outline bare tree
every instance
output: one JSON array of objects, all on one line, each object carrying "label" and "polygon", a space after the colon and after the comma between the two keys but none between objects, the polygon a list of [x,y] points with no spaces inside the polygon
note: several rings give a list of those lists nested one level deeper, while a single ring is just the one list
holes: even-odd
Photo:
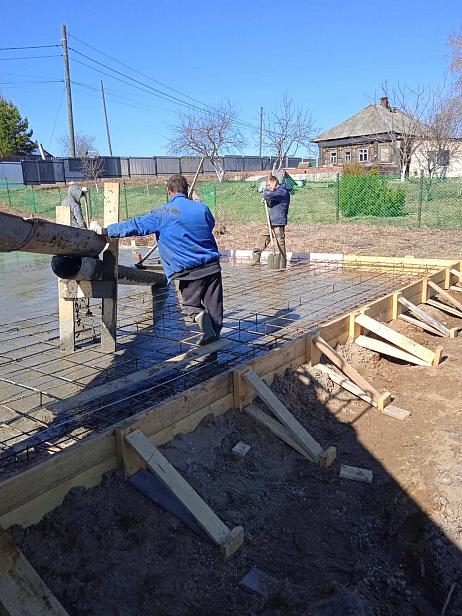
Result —
[{"label": "bare tree", "polygon": [[[75,142],[76,158],[82,158],[87,157],[89,153],[94,149],[94,144],[95,138],[91,136],[80,133],[75,133]],[[61,146],[62,152],[64,156],[70,156],[70,141],[68,135],[63,135],[59,140]]]},{"label": "bare tree", "polygon": [[455,95],[453,91],[448,90],[443,86],[434,89],[431,94],[425,120],[425,133],[415,153],[415,158],[425,178],[427,189],[429,195],[433,179],[445,177],[451,160],[457,158],[462,151],[462,101],[460,96]]},{"label": "bare tree", "polygon": [[377,139],[390,145],[400,165],[400,175],[402,182],[408,174],[411,160],[425,136],[425,128],[423,120],[428,112],[429,102],[429,91],[421,86],[415,89],[405,84],[394,86],[383,84],[383,93],[380,104],[374,105],[377,116]]},{"label": "bare tree", "polygon": [[450,65],[451,70],[455,76],[456,80],[456,84],[462,89],[462,28],[452,34],[448,40],[448,44],[451,52]]},{"label": "bare tree", "polygon": [[94,182],[96,190],[98,191],[98,186],[97,182],[100,178],[104,170],[104,160],[98,155],[93,156],[87,156],[82,158],[81,161],[82,170],[86,179],[90,180]]},{"label": "bare tree", "polygon": [[223,101],[216,108],[208,110],[204,109],[193,110],[182,116],[178,125],[173,128],[173,135],[168,144],[169,151],[176,155],[197,155],[208,159],[213,166],[219,181],[223,181],[225,173],[220,159],[224,154],[241,151],[245,143],[244,138],[239,128],[238,112],[229,101]]},{"label": "bare tree", "polygon": [[315,132],[314,122],[310,112],[302,107],[296,107],[291,99],[285,93],[278,108],[267,114],[264,124],[264,139],[265,145],[270,151],[274,153],[276,160],[273,166],[273,172],[277,172],[283,167],[284,161],[290,153],[293,157],[301,146],[311,148],[311,141]]}]

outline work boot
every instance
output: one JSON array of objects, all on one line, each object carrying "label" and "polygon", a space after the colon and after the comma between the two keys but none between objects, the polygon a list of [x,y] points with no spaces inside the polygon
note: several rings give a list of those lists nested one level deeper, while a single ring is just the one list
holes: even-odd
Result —
[{"label": "work boot", "polygon": [[198,314],[194,318],[195,322],[197,323],[203,335],[202,336],[198,343],[200,347],[216,341],[218,338],[212,324],[209,313],[205,310],[204,310]]},{"label": "work boot", "polygon": [[252,260],[250,264],[252,266],[260,265],[261,253],[262,252],[254,250],[252,254]]}]

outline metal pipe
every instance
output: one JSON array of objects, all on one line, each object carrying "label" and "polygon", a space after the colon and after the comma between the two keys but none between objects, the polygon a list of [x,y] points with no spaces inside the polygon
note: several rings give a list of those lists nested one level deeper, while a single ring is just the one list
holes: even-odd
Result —
[{"label": "metal pipe", "polygon": [[[90,257],[53,256],[51,266],[54,273],[59,277],[66,280],[84,281],[85,280],[103,280],[103,262],[98,259]],[[137,269],[138,268],[118,265],[118,284],[133,285],[166,286],[166,277],[163,273]]]},{"label": "metal pipe", "polygon": [[0,252],[22,251],[36,253],[55,255],[78,256],[96,256],[106,247],[107,239],[90,230],[58,224],[41,219],[31,218],[25,218],[0,212]]}]

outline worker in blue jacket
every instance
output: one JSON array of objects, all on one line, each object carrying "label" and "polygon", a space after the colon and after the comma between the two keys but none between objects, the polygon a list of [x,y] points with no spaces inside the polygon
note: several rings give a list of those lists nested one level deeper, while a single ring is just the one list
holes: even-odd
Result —
[{"label": "worker in blue jacket", "polygon": [[[271,227],[274,234],[277,246],[281,255],[280,267],[285,268],[287,264],[286,248],[285,243],[285,228],[287,224],[291,187],[287,184],[280,184],[278,179],[275,175],[270,175],[266,184],[266,189],[263,194],[263,198],[268,208]],[[267,224],[261,231],[257,239],[257,245],[253,252],[251,265],[259,265],[262,251],[267,247],[271,240]]]},{"label": "worker in blue jacket", "polygon": [[188,183],[183,175],[173,175],[167,183],[168,202],[143,216],[136,217],[124,222],[110,224],[105,230],[93,221],[90,228],[111,238],[156,235],[160,256],[168,282],[174,280],[178,281],[184,312],[197,323],[202,333],[199,345],[211,343],[219,338],[223,320],[223,295],[220,260],[220,254],[212,231],[215,225],[215,221],[211,212],[205,204],[188,198]]}]

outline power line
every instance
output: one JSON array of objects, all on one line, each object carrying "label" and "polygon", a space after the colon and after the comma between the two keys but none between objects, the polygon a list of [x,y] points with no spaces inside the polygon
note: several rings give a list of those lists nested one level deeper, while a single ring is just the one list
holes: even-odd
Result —
[{"label": "power line", "polygon": [[0,51],[19,50],[32,49],[51,48],[55,47],[59,47],[62,45],[57,44],[54,44],[50,45],[40,45],[32,46],[12,47],[8,47],[0,48]]},{"label": "power line", "polygon": [[[149,103],[142,102],[141,104],[137,104],[136,99],[130,98],[123,93],[118,92],[111,89],[105,89],[106,94],[108,94],[110,99],[121,104],[134,108],[143,110],[147,107],[164,111],[167,111],[171,113],[178,113],[178,110],[160,106]],[[99,92],[98,88],[89,84],[72,80],[71,81],[72,85],[74,85],[85,88],[92,91],[96,93]]]},{"label": "power line", "polygon": [[32,56],[12,57],[4,58],[0,58],[0,61],[22,60],[37,59],[45,58],[58,57],[62,57],[62,54],[53,54],[51,55],[46,55]]},{"label": "power line", "polygon": [[163,86],[164,87],[191,100],[207,107],[208,105],[195,98],[190,96],[185,93],[178,90],[128,65],[124,63],[110,55],[85,42],[71,34],[69,34],[69,38],[70,37],[100,54],[103,56],[108,58],[120,65],[148,79],[153,82]]},{"label": "power line", "polygon": [[[107,76],[118,81],[136,89],[151,95],[156,96],[164,100],[171,102],[170,99],[157,95],[152,92],[134,84],[119,78],[109,73],[80,61],[74,58],[73,57],[73,61],[81,65],[91,69],[99,73]],[[191,108],[187,104],[183,103],[186,107]]]},{"label": "power line", "polygon": [[50,83],[63,83],[63,79],[49,79],[51,80],[30,81],[23,81],[25,82],[17,81],[10,81],[0,82],[0,85],[10,84],[21,85],[31,84]]},{"label": "power line", "polygon": [[[133,67],[126,64],[93,46],[85,42],[71,34],[68,36],[91,49],[132,71],[172,91],[201,105],[201,108],[186,101],[181,101],[181,104],[195,110],[213,112],[217,113],[217,109],[210,105],[174,88],[139,71]],[[84,54],[73,48],[69,47],[72,51],[79,54],[87,59],[136,82],[161,94],[164,98],[167,97],[175,101],[181,100],[157,89],[128,75],[119,71]],[[236,120],[239,124],[255,131],[256,126],[242,120]]]},{"label": "power line", "polygon": [[71,47],[68,47],[71,51],[102,67],[130,80],[137,84],[138,84],[153,91],[159,96],[163,98],[184,106],[196,108],[195,106],[188,102],[171,95],[149,85],[136,79],[135,78],[96,60],[78,51]]}]

